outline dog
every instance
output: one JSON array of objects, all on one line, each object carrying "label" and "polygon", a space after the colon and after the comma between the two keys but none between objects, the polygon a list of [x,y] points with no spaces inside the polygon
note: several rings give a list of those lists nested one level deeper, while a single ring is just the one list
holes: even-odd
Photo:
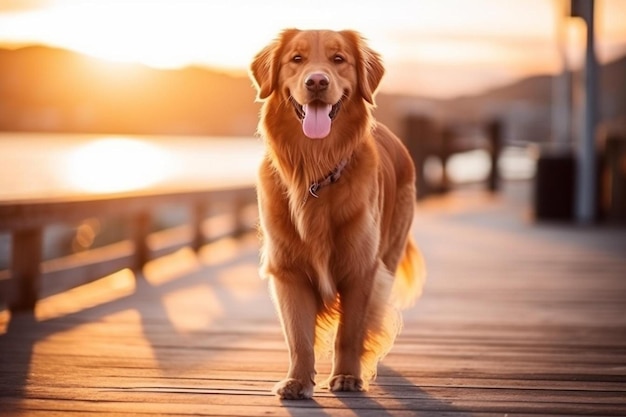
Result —
[{"label": "dog", "polygon": [[323,351],[333,350],[332,372],[325,385],[332,391],[364,391],[375,377],[377,364],[392,346],[401,326],[400,309],[413,303],[421,292],[425,271],[423,258],[410,234],[416,198],[414,165],[404,145],[389,129],[373,119],[374,96],[385,70],[380,55],[370,48],[360,33],[350,30],[339,31],[286,29],[256,55],[250,66],[250,75],[261,103],[258,133],[264,142],[266,151],[259,168],[257,188],[261,242],[260,275],[267,278],[289,351],[290,364],[286,378],[275,385],[274,392],[282,399],[312,399],[315,385],[315,361]]}]

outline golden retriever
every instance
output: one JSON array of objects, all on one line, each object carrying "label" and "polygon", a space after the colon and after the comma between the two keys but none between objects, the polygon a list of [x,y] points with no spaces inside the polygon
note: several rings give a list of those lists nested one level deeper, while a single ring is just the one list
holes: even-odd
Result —
[{"label": "golden retriever", "polygon": [[373,119],[374,94],[384,73],[380,56],[368,47],[360,34],[351,30],[341,31],[287,29],[255,56],[250,69],[262,106],[258,130],[266,145],[266,154],[260,166],[257,192],[262,236],[261,275],[268,278],[289,350],[290,364],[286,378],[273,388],[282,399],[311,398],[314,392],[316,354],[333,348],[333,367],[326,386],[332,391],[363,391],[375,376],[378,362],[391,348],[400,326],[399,307],[409,305],[421,292],[424,269],[422,258],[410,236],[415,200],[415,175],[412,160],[400,140],[387,128]]}]

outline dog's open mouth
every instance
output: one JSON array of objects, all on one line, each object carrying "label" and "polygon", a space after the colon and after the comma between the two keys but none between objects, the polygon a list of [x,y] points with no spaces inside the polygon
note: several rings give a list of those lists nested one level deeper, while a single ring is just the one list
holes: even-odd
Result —
[{"label": "dog's open mouth", "polygon": [[297,116],[302,122],[303,131],[306,136],[312,139],[320,139],[326,137],[330,132],[332,122],[339,112],[341,105],[341,100],[333,105],[324,103],[317,100],[301,106],[296,100],[291,97]]}]

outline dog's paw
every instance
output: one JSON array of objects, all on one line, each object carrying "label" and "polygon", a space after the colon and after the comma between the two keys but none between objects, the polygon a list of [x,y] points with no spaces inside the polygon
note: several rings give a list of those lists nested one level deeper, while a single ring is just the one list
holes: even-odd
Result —
[{"label": "dog's paw", "polygon": [[364,391],[364,388],[362,379],[355,377],[351,375],[336,375],[328,379],[327,386],[330,391],[337,392],[355,392]]},{"label": "dog's paw", "polygon": [[288,400],[307,399],[313,398],[314,384],[310,383],[306,384],[297,379],[288,378],[281,381],[274,386],[273,392],[278,395],[282,399]]}]

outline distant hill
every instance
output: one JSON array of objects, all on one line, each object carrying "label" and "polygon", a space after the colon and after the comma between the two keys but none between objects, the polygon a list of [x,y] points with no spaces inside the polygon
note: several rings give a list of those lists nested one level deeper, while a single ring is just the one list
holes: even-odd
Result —
[{"label": "distant hill", "polygon": [[109,63],[64,50],[41,47],[28,47],[16,50],[0,50],[0,129],[7,131],[46,131],[114,133],[169,134],[252,135],[256,128],[259,104],[254,102],[255,92],[246,76],[235,76],[199,68],[188,68],[180,70],[159,70],[140,65]]},{"label": "distant hill", "polygon": [[[526,78],[506,86],[491,89],[481,94],[452,99],[441,103],[443,116],[448,120],[484,120],[499,118],[505,122],[505,135],[508,140],[531,141],[544,141],[549,139],[551,135],[554,93],[554,77],[547,75],[541,75]],[[598,112],[599,122],[604,125],[626,124],[626,56],[600,67],[598,84],[599,90],[599,105]],[[582,79],[583,75],[580,71],[570,74],[575,86]],[[583,95],[581,91],[573,91],[574,97]],[[574,114],[574,124],[576,124],[578,116]]]},{"label": "distant hill", "polygon": [[[255,91],[246,74],[232,75],[204,68],[189,68],[178,70],[159,70],[140,65],[109,63],[65,50],[37,46],[13,50],[0,50],[0,131],[28,131],[152,134],[236,135],[250,136],[255,133],[260,105],[254,101]],[[511,140],[545,140],[550,136],[553,90],[553,77],[545,75],[527,78],[506,86],[491,89],[481,94],[445,100],[380,93],[377,98],[376,117],[402,136],[405,117],[412,114],[426,115],[441,123],[475,123],[498,117],[505,122],[506,137]],[[601,121],[626,121],[626,56],[603,67],[601,73]]]}]

